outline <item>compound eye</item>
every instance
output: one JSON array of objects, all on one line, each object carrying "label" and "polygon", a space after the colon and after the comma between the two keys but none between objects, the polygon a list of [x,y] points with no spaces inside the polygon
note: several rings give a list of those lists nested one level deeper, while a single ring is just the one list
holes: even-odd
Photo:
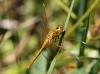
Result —
[{"label": "compound eye", "polygon": [[55,28],[58,29],[58,28],[59,27]]},{"label": "compound eye", "polygon": [[59,27],[56,27],[56,29],[59,29]]}]

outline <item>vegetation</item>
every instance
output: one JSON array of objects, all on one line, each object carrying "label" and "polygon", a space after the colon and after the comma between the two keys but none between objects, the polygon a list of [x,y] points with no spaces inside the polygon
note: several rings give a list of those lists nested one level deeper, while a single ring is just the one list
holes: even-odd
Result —
[{"label": "vegetation", "polygon": [[[47,0],[1,0],[0,3],[0,74],[100,74],[100,62],[99,64],[100,58],[100,1],[98,0]],[[55,29],[58,25],[62,26],[63,28],[62,34],[58,39],[51,43],[47,45],[39,56],[30,68],[28,68],[28,66],[30,62],[41,47],[43,42],[46,37],[47,33],[51,30]]]}]

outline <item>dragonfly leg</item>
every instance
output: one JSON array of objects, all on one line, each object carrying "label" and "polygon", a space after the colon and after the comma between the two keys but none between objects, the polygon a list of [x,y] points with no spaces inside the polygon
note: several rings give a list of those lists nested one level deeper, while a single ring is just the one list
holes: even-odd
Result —
[{"label": "dragonfly leg", "polygon": [[60,40],[60,36],[59,35],[57,36],[53,39],[53,42],[58,42]]}]

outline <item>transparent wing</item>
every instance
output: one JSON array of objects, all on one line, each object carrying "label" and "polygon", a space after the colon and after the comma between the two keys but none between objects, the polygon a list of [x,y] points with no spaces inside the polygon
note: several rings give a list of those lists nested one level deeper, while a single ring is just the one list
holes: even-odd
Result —
[{"label": "transparent wing", "polygon": [[41,21],[41,35],[40,39],[41,43],[40,41],[41,45],[42,45],[44,41],[45,37],[45,31],[46,33],[44,22],[42,18]]},{"label": "transparent wing", "polygon": [[71,43],[66,40],[64,41],[63,41],[60,47],[62,50],[65,50],[66,55],[67,53],[71,55],[77,57],[75,58],[79,59],[72,50],[76,49],[75,48]]},{"label": "transparent wing", "polygon": [[71,43],[66,40],[67,41],[63,41],[61,44],[61,47],[65,50],[69,50],[74,49],[74,47]]},{"label": "transparent wing", "polygon": [[50,30],[48,24],[48,19],[46,13],[46,9],[44,3],[43,6],[44,7],[43,14],[43,20],[45,32],[46,35]]},{"label": "transparent wing", "polygon": [[42,29],[41,36],[41,43],[43,43],[45,38],[46,38],[46,36],[50,30],[48,25],[48,21],[46,13],[45,5],[43,3],[43,9],[41,22],[41,29],[42,27],[41,31]]}]

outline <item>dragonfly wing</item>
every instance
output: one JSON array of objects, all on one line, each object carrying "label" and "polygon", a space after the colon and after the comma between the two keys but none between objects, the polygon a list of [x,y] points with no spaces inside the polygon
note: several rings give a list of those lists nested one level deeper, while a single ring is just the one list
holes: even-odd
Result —
[{"label": "dragonfly wing", "polygon": [[42,24],[41,25],[41,31],[42,29],[41,34],[41,46],[43,43],[46,35],[45,34],[45,31],[46,33],[44,22],[42,18],[41,20]]},{"label": "dragonfly wing", "polygon": [[74,49],[74,47],[71,43],[66,40],[67,41],[63,41],[61,44],[61,47],[65,50],[69,50]]},{"label": "dragonfly wing", "polygon": [[46,13],[46,9],[44,3],[43,6],[44,7],[43,14],[43,20],[45,32],[46,35],[50,30],[48,26],[48,19]]},{"label": "dragonfly wing", "polygon": [[44,9],[42,13],[42,17],[41,21],[42,25],[41,23],[42,31],[41,37],[43,39],[41,40],[43,44],[44,39],[45,41],[46,36],[50,30],[48,26],[48,21],[46,13],[45,5],[43,3],[43,8],[44,6],[43,10]]},{"label": "dragonfly wing", "polygon": [[71,44],[71,43],[66,40],[64,41],[63,41],[61,45],[61,49],[65,50],[66,52],[67,53],[68,53],[74,56],[78,59],[79,59],[75,54],[75,53],[70,52],[74,49],[76,48]]}]

